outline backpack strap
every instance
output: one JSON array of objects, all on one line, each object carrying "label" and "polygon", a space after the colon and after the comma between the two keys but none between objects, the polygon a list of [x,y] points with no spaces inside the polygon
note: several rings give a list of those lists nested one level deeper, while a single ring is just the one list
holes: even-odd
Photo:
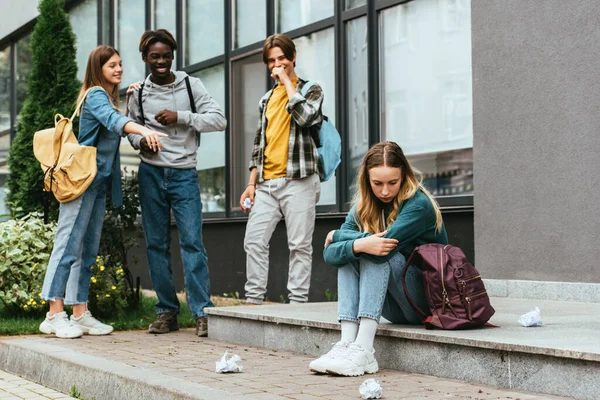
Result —
[{"label": "backpack strap", "polygon": [[140,86],[138,93],[138,100],[140,112],[141,122],[143,124],[145,124],[145,120],[142,102],[142,92],[144,87],[144,83],[143,82]]},{"label": "backpack strap", "polygon": [[190,102],[191,111],[194,113],[197,113],[197,111],[190,82],[189,77],[190,76],[186,76],[184,80],[185,80],[186,85]]},{"label": "backpack strap", "polygon": [[[319,148],[321,147],[321,142],[319,134],[319,129],[311,129],[311,136],[314,142],[316,147]],[[312,81],[306,81],[302,87],[300,91],[301,95],[304,97],[307,95],[308,91],[315,83]],[[327,118],[324,114],[322,116],[323,120],[327,120],[328,122],[328,116]],[[316,126],[320,128],[321,124],[320,124]],[[321,113],[322,114],[322,110]]]},{"label": "backpack strap", "polygon": [[409,267],[411,263],[415,258],[415,255],[418,254],[418,250],[414,249],[406,262],[405,267],[402,272],[401,281],[404,292],[411,306],[415,312],[421,316],[421,321],[425,323],[427,322],[427,318],[431,318],[426,313],[421,310],[411,297],[407,287],[405,278]]},{"label": "backpack strap", "polygon": [[88,88],[76,106],[76,107],[73,114],[70,119],[73,122],[74,118],[78,116],[85,100],[90,91],[96,88],[98,88],[104,91],[104,90],[105,89],[100,86],[93,86],[89,88]]}]

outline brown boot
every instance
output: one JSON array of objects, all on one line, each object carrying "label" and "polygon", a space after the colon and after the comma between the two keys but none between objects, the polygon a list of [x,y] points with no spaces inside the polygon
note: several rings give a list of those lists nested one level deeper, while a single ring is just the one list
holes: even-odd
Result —
[{"label": "brown boot", "polygon": [[177,321],[177,317],[176,313],[170,312],[167,312],[158,314],[157,318],[149,327],[148,332],[150,333],[161,334],[179,330],[179,326]]},{"label": "brown boot", "polygon": [[208,321],[206,316],[202,317],[201,317],[196,320],[196,335],[200,337],[207,337],[208,333]]}]

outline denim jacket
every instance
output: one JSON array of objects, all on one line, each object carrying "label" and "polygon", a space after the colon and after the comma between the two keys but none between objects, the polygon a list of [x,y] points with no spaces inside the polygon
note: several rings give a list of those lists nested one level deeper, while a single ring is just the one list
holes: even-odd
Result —
[{"label": "denim jacket", "polygon": [[103,90],[98,88],[90,91],[83,105],[80,116],[78,141],[82,145],[97,147],[97,174],[91,186],[107,185],[111,182],[112,203],[116,207],[120,207],[122,203],[122,195],[120,165],[119,148],[121,137],[124,133],[124,126],[132,120],[121,114],[110,105],[108,94]]}]

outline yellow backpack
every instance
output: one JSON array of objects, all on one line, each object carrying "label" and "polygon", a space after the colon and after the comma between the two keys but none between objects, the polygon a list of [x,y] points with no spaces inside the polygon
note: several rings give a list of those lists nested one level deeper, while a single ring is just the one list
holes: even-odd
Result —
[{"label": "yellow backpack", "polygon": [[44,173],[44,191],[52,192],[59,202],[66,203],[76,199],[84,193],[91,184],[97,173],[96,154],[96,146],[81,146],[73,133],[72,124],[73,119],[77,116],[86,97],[92,87],[86,91],[84,96],[77,106],[71,118],[66,118],[60,114],[56,114],[54,118],[55,127],[38,131],[34,134],[33,145],[34,155],[39,162]]}]

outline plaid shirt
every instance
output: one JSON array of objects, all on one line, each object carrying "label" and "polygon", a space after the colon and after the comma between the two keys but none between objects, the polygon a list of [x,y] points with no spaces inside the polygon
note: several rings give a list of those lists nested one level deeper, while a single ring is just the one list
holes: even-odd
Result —
[{"label": "plaid shirt", "polygon": [[[308,177],[318,172],[318,162],[319,158],[316,145],[312,137],[313,127],[321,123],[323,118],[321,108],[323,100],[323,93],[321,87],[316,84],[312,85],[305,97],[301,95],[301,89],[307,81],[298,78],[296,89],[297,93],[289,99],[286,109],[291,115],[286,178],[291,179],[299,179]],[[259,110],[260,116],[258,129],[256,133],[250,164],[250,169],[257,168],[257,182],[263,182],[264,150],[266,146],[266,131],[268,122],[266,118],[267,105],[273,90],[269,90],[261,99],[259,103]]]}]

